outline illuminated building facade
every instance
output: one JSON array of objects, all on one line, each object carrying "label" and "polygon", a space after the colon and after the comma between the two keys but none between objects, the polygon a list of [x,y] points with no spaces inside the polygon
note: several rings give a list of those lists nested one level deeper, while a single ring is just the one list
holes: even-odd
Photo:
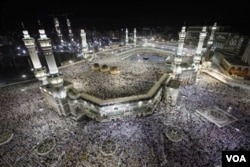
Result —
[{"label": "illuminated building facade", "polygon": [[[40,38],[38,39],[47,63],[49,72],[46,79],[48,83],[41,86],[40,88],[48,105],[49,106],[60,115],[64,116],[68,116],[76,120],[80,120],[84,115],[99,122],[138,117],[153,114],[160,101],[164,101],[168,103],[168,105],[174,106],[178,97],[179,88],[180,84],[190,84],[195,83],[199,69],[196,65],[200,63],[200,58],[203,54],[202,49],[204,40],[206,36],[205,27],[200,34],[200,41],[197,50],[187,50],[184,46],[185,34],[186,36],[185,27],[182,27],[179,37],[178,46],[174,50],[170,52],[160,48],[155,48],[155,45],[130,47],[130,50],[126,50],[115,55],[123,60],[124,57],[128,57],[133,54],[152,53],[170,55],[173,57],[172,66],[172,73],[162,72],[159,78],[146,93],[107,99],[103,99],[76,89],[72,81],[64,80],[62,75],[58,69],[52,52],[51,41],[46,35],[44,30],[39,30]],[[81,30],[82,43],[83,53],[87,48],[86,35],[84,30]],[[34,60],[35,67],[39,69],[41,65]],[[134,42],[136,42],[136,31],[134,31]],[[26,34],[24,40],[27,43],[28,38]],[[34,56],[32,51],[30,56]],[[126,30],[126,37],[127,35],[127,28]]]},{"label": "illuminated building facade", "polygon": [[[191,52],[184,51],[184,43],[186,35],[186,28],[187,27],[183,26],[181,32],[179,33],[179,37],[177,51],[176,55],[174,56],[173,67],[172,66],[173,72],[173,77],[177,80],[178,80],[183,84],[192,84],[196,82],[196,78],[198,73],[200,61],[201,59],[202,53],[198,54],[197,55],[197,50],[191,50]],[[201,41],[200,44],[197,49],[199,48],[199,52],[201,52],[202,48],[203,41]],[[202,40],[203,38],[203,33],[202,35]]]},{"label": "illuminated building facade", "polygon": [[112,99],[103,100],[101,99],[85,93],[81,93],[77,91],[72,87],[68,90],[68,101],[71,115],[74,119],[79,120],[83,116],[87,116],[95,120],[100,121],[108,121],[132,118],[144,116],[152,114],[155,112],[154,110],[162,99],[166,96],[173,97],[169,103],[173,105],[172,100],[176,100],[178,93],[178,89],[175,91],[171,91],[167,89],[167,84],[170,80],[169,74],[164,74],[154,86],[145,94],[131,96]]}]

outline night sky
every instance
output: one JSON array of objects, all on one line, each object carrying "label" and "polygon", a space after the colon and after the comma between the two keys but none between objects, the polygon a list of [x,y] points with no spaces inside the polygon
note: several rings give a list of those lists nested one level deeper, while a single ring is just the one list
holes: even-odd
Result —
[{"label": "night sky", "polygon": [[90,26],[111,28],[116,27],[152,26],[162,26],[166,25],[173,26],[173,25],[182,26],[185,20],[187,26],[206,25],[211,25],[216,22],[220,25],[227,25],[232,26],[233,31],[243,32],[249,34],[250,27],[249,26],[250,22],[248,17],[249,13],[249,3],[237,1],[233,2],[227,2],[202,0],[200,3],[195,3],[191,1],[164,0],[164,4],[158,1],[141,1],[137,2],[127,1],[105,1],[105,3],[101,1],[90,1],[82,0],[80,3],[75,0],[70,0],[64,1],[54,0],[51,2],[48,0],[35,0],[22,2],[17,0],[1,0],[1,30],[3,31],[10,30],[8,31],[21,29],[21,22],[23,21],[27,29],[37,29],[37,19],[41,20],[45,27],[53,26],[53,20],[51,15],[55,15],[59,18],[59,22],[64,19],[63,14],[67,13],[72,23],[72,27],[81,27]]}]

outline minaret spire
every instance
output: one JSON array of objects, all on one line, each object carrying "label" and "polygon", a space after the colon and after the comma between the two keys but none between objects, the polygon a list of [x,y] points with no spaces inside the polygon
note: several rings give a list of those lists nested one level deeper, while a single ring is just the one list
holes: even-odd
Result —
[{"label": "minaret spire", "polygon": [[200,65],[202,49],[204,42],[204,41],[206,37],[206,33],[207,35],[206,28],[208,27],[204,26],[202,29],[202,31],[200,33],[199,40],[196,52],[196,55],[194,56],[193,65],[194,63],[195,73],[196,71],[198,75],[200,69]]},{"label": "minaret spire", "polygon": [[38,24],[40,28],[41,26],[41,24],[39,19],[38,18]]},{"label": "minaret spire", "polygon": [[26,29],[23,22],[21,22],[21,23],[23,30],[27,30]]},{"label": "minaret spire", "polygon": [[[23,40],[25,45],[27,49],[32,62],[34,68],[34,72],[35,76],[38,80],[42,81],[42,84],[45,85],[47,84],[47,78],[46,69],[42,67],[41,63],[36,51],[35,44],[35,40],[31,37],[30,36],[27,30],[24,30],[23,29],[23,33],[24,37]],[[22,22],[22,24],[24,29],[26,29],[25,28]]]},{"label": "minaret spire", "polygon": [[212,28],[210,36],[208,41],[208,45],[212,45],[213,43],[215,32],[217,28],[217,23],[215,22]]},{"label": "minaret spire", "polygon": [[54,21],[55,27],[59,41],[61,44],[63,42],[62,35],[60,28],[58,19],[56,18],[54,18]]},{"label": "minaret spire", "polygon": [[59,87],[63,85],[63,79],[61,75],[58,70],[54,56],[52,50],[51,44],[51,40],[46,36],[44,28],[39,30],[40,36],[40,38],[38,40],[40,44],[42,50],[49,68],[49,75],[48,79],[51,85],[53,85],[55,87]]},{"label": "minaret spire", "polygon": [[88,50],[88,45],[86,39],[86,34],[84,30],[85,29],[81,29],[80,35],[82,40],[82,49],[83,55],[86,59],[86,54]]},{"label": "minaret spire", "polygon": [[44,28],[39,19],[37,20],[38,22],[39,29],[44,29]]},{"label": "minaret spire", "polygon": [[206,35],[207,34],[206,29],[208,27],[204,26],[202,29],[201,33],[200,33],[198,45],[196,52],[196,54],[201,54],[202,49]]},{"label": "minaret spire", "polygon": [[186,31],[186,27],[184,26],[183,25],[181,32],[179,34],[178,46],[177,53],[178,56],[181,56],[183,51],[184,42],[186,34],[185,29]]},{"label": "minaret spire", "polygon": [[126,35],[125,33],[126,37],[125,35],[125,42],[127,46],[128,44],[128,31],[127,27],[125,31]]},{"label": "minaret spire", "polygon": [[136,36],[136,28],[134,28],[134,46],[136,46],[136,39],[137,41]]},{"label": "minaret spire", "polygon": [[71,27],[71,25],[70,21],[66,15],[66,17],[67,23],[69,35],[70,41],[71,41],[75,40],[73,39],[73,35]]}]

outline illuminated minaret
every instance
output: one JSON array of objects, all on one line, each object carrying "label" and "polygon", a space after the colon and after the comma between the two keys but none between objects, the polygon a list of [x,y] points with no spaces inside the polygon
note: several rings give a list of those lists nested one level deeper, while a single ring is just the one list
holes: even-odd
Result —
[{"label": "illuminated minaret", "polygon": [[178,46],[177,53],[178,56],[181,56],[183,51],[184,42],[186,34],[185,30],[186,28],[187,27],[183,26],[181,32],[179,34]]},{"label": "illuminated minaret", "polygon": [[215,32],[217,28],[216,25],[217,27],[217,23],[215,22],[212,28],[210,36],[208,41],[208,45],[212,45],[213,43]]},{"label": "illuminated minaret", "polygon": [[125,34],[126,32],[125,40],[126,46],[128,43],[128,29],[126,27]]},{"label": "illuminated minaret", "polygon": [[73,33],[72,32],[70,20],[67,18],[66,17],[67,23],[69,34],[70,41],[73,41]]},{"label": "illuminated minaret", "polygon": [[60,43],[62,43],[63,42],[62,35],[59,25],[59,22],[57,18],[54,18],[55,30],[56,28],[57,35],[59,39]]},{"label": "illuminated minaret", "polygon": [[194,55],[193,66],[194,64],[195,73],[196,71],[198,75],[199,72],[201,59],[201,53],[205,38],[207,33],[206,30],[207,27],[204,26],[202,29],[202,31],[200,33],[198,45],[196,52],[196,55]]},{"label": "illuminated minaret", "polygon": [[55,87],[59,87],[63,85],[63,80],[62,76],[59,72],[56,64],[54,56],[52,51],[51,42],[50,38],[47,37],[44,29],[39,29],[40,37],[38,40],[39,42],[44,55],[49,69],[49,74],[48,79],[49,83],[53,85]]},{"label": "illuminated minaret", "polygon": [[245,49],[245,50],[241,59],[243,59],[241,60],[249,64],[250,66],[250,40],[249,40],[248,44]]},{"label": "illuminated minaret", "polygon": [[207,50],[205,56],[205,60],[210,60],[211,58],[211,53],[209,52],[213,51],[213,45],[215,32],[217,28],[216,25],[217,27],[217,23],[214,23],[213,27],[211,29],[211,33],[209,39],[207,43]]},{"label": "illuminated minaret", "polygon": [[201,54],[202,49],[206,35],[207,34],[206,29],[207,27],[204,26],[202,29],[202,32],[200,33],[198,45],[196,52],[196,54]]},{"label": "illuminated minaret", "polygon": [[80,34],[82,41],[82,50],[85,54],[88,50],[88,47],[86,39],[86,34],[84,30],[85,29],[81,29],[81,33]]},{"label": "illuminated minaret", "polygon": [[24,37],[23,40],[25,45],[28,50],[29,55],[31,59],[34,69],[34,73],[36,78],[41,81],[42,81],[42,84],[45,85],[47,84],[46,77],[47,79],[46,68],[43,68],[40,62],[40,60],[37,54],[35,46],[35,40],[31,37],[30,36],[27,30],[24,30],[23,33]]},{"label": "illuminated minaret", "polygon": [[136,47],[136,28],[134,28],[134,44]]}]

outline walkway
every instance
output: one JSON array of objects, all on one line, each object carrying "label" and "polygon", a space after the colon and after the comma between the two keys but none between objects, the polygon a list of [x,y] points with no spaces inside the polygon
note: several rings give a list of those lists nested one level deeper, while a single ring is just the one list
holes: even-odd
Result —
[{"label": "walkway", "polygon": [[245,89],[249,89],[250,91],[250,88],[249,81],[244,81],[236,80],[223,74],[216,70],[212,69],[207,70],[203,69],[203,70],[200,71],[204,73],[205,73],[224,83],[231,86],[241,87]]}]

